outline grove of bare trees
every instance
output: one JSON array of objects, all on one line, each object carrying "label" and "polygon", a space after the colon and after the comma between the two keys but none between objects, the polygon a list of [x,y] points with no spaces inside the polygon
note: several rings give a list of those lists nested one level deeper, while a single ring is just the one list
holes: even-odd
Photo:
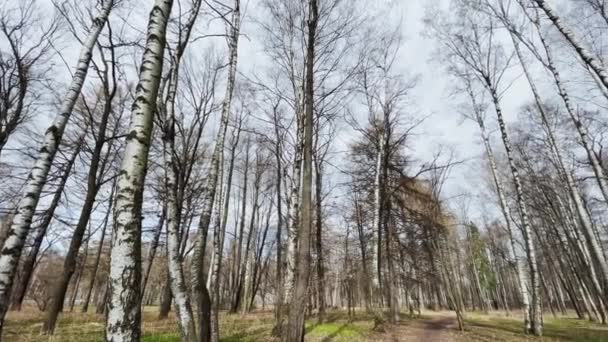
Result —
[{"label": "grove of bare trees", "polygon": [[[570,316],[608,325],[608,164],[605,150],[608,122],[608,77],[607,64],[608,4],[601,0],[439,0],[421,4],[353,0],[153,0],[0,0],[0,335],[10,336],[14,313],[31,310],[41,313],[40,335],[58,335],[67,312],[101,319],[104,341],[140,341],[148,333],[143,323],[152,310],[156,322],[175,321],[177,339],[189,342],[220,342],[226,335],[225,317],[269,311],[273,320],[268,339],[303,342],[312,327],[330,321],[331,312],[345,311],[349,318],[362,311],[379,333],[427,310],[453,312],[458,330],[466,331],[469,313],[494,311],[519,319],[522,334],[543,336],[546,317]],[[413,41],[425,43],[430,57],[422,63]],[[421,12],[413,25],[400,13]],[[437,131],[441,141],[428,139]]]}]

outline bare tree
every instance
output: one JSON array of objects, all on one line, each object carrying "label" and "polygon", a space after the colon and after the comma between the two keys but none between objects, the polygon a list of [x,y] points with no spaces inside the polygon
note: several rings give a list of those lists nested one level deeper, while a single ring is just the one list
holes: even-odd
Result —
[{"label": "bare tree", "polygon": [[3,8],[0,14],[0,30],[7,43],[7,50],[0,53],[0,99],[0,154],[11,136],[32,114],[37,102],[41,97],[38,87],[44,82],[48,71],[42,66],[48,62],[59,21],[53,19],[45,25],[41,10],[34,1],[29,0],[20,3],[17,7],[6,3],[2,4]]}]

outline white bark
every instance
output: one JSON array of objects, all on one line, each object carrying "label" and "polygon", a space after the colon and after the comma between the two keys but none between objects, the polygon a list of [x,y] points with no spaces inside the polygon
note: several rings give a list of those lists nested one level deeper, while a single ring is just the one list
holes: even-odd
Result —
[{"label": "white bark", "polygon": [[545,0],[534,0],[536,3],[543,11],[555,26],[576,51],[585,64],[595,72],[604,87],[608,90],[608,74],[601,62],[594,57],[583,45],[578,39],[574,33],[563,21]]},{"label": "white bark", "polygon": [[537,108],[540,114],[542,122],[547,133],[549,144],[566,181],[568,191],[574,204],[574,208],[578,217],[586,241],[595,263],[591,263],[591,268],[595,264],[599,266],[602,278],[605,284],[608,284],[608,264],[604,257],[601,246],[593,230],[593,226],[582,197],[577,185],[571,172],[567,167],[557,143],[553,129],[549,121],[548,116],[540,98],[539,93],[530,72],[526,62],[523,57],[517,38],[511,32],[511,38],[513,42],[515,50],[525,75],[533,94]]},{"label": "white bark", "polygon": [[[297,237],[300,203],[299,205],[300,194],[299,196],[302,179],[302,155],[303,127],[300,117],[298,120],[298,128],[296,145],[294,159],[292,180],[289,206],[288,210],[287,241],[285,280],[285,300],[287,304],[290,300],[294,284],[295,265],[298,237]],[[300,112],[298,115],[302,115]]]},{"label": "white bark", "polygon": [[165,104],[165,125],[163,133],[163,150],[165,177],[167,214],[167,234],[168,265],[171,289],[180,330],[182,342],[197,342],[196,329],[192,309],[190,302],[182,265],[183,261],[181,250],[181,240],[179,226],[180,209],[178,203],[178,189],[177,170],[175,164],[175,101],[179,78],[180,62],[187,45],[201,5],[201,0],[197,0],[193,5],[188,19],[180,33],[180,40],[176,49],[176,54],[171,66]]},{"label": "white bark", "polygon": [[[237,67],[238,47],[238,43],[240,31],[240,0],[235,0],[230,27],[230,33],[228,39],[229,56],[227,82],[225,95],[223,101],[220,122],[220,127],[217,135],[209,172],[203,198],[203,206],[196,239],[193,258],[192,272],[194,293],[197,297],[199,315],[201,314],[202,306],[202,292],[206,284],[203,270],[204,246],[206,242],[206,233],[209,228],[216,194],[219,175],[220,162],[223,156],[226,132],[228,127],[229,116],[235,85]],[[206,327],[198,327],[202,334]],[[205,337],[200,336],[201,340]]]},{"label": "white bark", "polygon": [[539,37],[544,49],[547,59],[546,66],[553,76],[558,92],[564,103],[566,109],[576,129],[581,142],[586,152],[597,182],[605,201],[608,202],[608,184],[606,180],[606,176],[603,168],[593,148],[592,143],[589,138],[587,129],[580,120],[572,103],[565,87],[561,80],[561,76],[554,63],[553,55],[550,47],[547,43],[539,27],[537,26]]},{"label": "white bark", "polygon": [[16,208],[16,212],[0,255],[0,333],[2,328],[6,312],[8,308],[10,294],[18,262],[43,188],[67,124],[75,104],[80,94],[87,75],[95,44],[107,20],[113,5],[113,0],[106,0],[100,12],[93,20],[88,35],[82,45],[78,61],[68,90],[59,109],[59,113],[45,133],[42,147],[40,148],[34,165],[27,179],[23,196]]},{"label": "white bark", "polygon": [[508,207],[502,183],[499,177],[498,169],[490,143],[488,134],[482,119],[478,116],[478,123],[480,127],[482,138],[492,173],[497,192],[499,198],[499,202],[509,237],[510,245],[510,253],[511,253],[515,263],[518,277],[520,293],[524,312],[524,321],[526,329],[530,329],[530,302],[525,271],[521,259],[517,253],[515,246],[516,246],[516,242],[508,212]]},{"label": "white bark", "polygon": [[372,233],[370,241],[372,246],[371,250],[372,258],[371,272],[372,282],[372,287],[371,289],[373,297],[379,289],[380,264],[379,257],[380,242],[379,240],[382,227],[380,217],[381,219],[381,176],[383,164],[383,160],[384,152],[383,153],[384,140],[381,135],[379,138],[379,147],[376,156],[376,165],[374,183],[374,201],[373,214]]},{"label": "white bark", "polygon": [[223,208],[221,212],[221,218],[215,226],[213,244],[213,258],[211,263],[213,266],[210,277],[213,281],[212,288],[210,288],[212,305],[211,326],[211,342],[219,342],[219,318],[220,284],[220,278],[224,245],[224,238],[228,219],[228,215],[230,204],[230,198],[235,159],[240,136],[240,127],[238,127],[231,153],[230,162],[226,187],[225,196],[223,203]]},{"label": "white bark", "polygon": [[168,88],[168,94],[166,104],[166,113],[165,123],[166,127],[163,134],[163,151],[165,175],[166,198],[167,212],[167,236],[168,264],[171,289],[174,299],[174,303],[181,334],[182,341],[196,341],[196,333],[191,306],[189,300],[183,272],[181,253],[180,248],[181,245],[179,227],[179,211],[177,195],[177,174],[174,163],[175,148],[174,143],[174,106],[175,96],[178,80],[179,59],[173,63]]},{"label": "white bark", "polygon": [[141,204],[156,102],[162,70],[166,29],[173,2],[172,0],[156,0],[151,11],[148,24],[146,46],[143,56],[132,110],[130,127],[119,175],[116,196],[115,227],[111,253],[111,266],[109,278],[110,294],[106,326],[106,341],[120,342],[129,341],[139,341],[141,334],[140,289],[141,267]]},{"label": "white bark", "polygon": [[519,176],[519,172],[512,154],[512,149],[503,116],[497,92],[490,84],[487,84],[488,90],[490,91],[495,109],[503,143],[506,153],[512,175],[516,193],[516,197],[521,217],[525,247],[530,274],[531,288],[531,318],[532,328],[535,335],[542,335],[541,310],[540,287],[540,283],[535,246],[533,240],[533,236],[523,192],[523,190]]}]

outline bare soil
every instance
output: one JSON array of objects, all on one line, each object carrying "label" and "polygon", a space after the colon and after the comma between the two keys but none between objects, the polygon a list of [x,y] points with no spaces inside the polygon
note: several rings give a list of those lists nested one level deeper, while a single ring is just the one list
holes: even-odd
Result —
[{"label": "bare soil", "polygon": [[455,317],[449,313],[442,313],[411,320],[405,320],[398,325],[387,327],[387,333],[377,334],[371,337],[370,341],[412,342],[416,341],[449,342],[460,340],[457,328],[457,322]]}]

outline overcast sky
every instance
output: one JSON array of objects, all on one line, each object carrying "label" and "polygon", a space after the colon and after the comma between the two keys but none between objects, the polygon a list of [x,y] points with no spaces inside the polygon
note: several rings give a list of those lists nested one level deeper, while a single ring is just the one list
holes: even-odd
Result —
[{"label": "overcast sky", "polygon": [[[448,0],[371,0],[367,3],[374,8],[392,7],[390,21],[400,21],[404,37],[397,64],[397,68],[405,74],[416,74],[420,77],[418,84],[412,93],[412,106],[408,110],[409,114],[428,118],[416,131],[415,137],[411,140],[411,151],[416,159],[422,162],[430,160],[435,152],[442,146],[453,149],[456,159],[467,161],[454,169],[446,187],[445,196],[449,198],[465,193],[480,195],[487,188],[480,176],[485,175],[485,170],[480,169],[482,154],[477,126],[469,121],[465,121],[458,112],[458,105],[463,99],[452,95],[452,81],[447,77],[443,66],[432,57],[438,52],[437,47],[432,40],[423,36],[425,28],[422,20],[429,5],[434,3],[445,9]],[[241,40],[239,50],[239,72],[246,75],[259,68],[265,58],[256,21],[264,18],[255,18],[259,0],[249,0],[246,4],[248,9],[241,32],[248,37]],[[520,71],[514,70],[509,77],[515,81],[504,97],[503,103],[506,119],[512,123],[520,106],[530,99],[528,86],[519,77]],[[134,32],[145,30],[146,21],[152,0],[147,0],[145,6],[135,6],[127,19]],[[62,44],[61,51],[67,65],[73,67],[78,53],[79,45],[68,37]],[[340,132],[335,148],[337,152],[355,138],[355,132],[345,127]],[[57,79],[69,79],[67,67],[59,65],[57,69]],[[36,130],[42,132],[49,121],[39,117],[34,124]],[[471,203],[473,207],[478,207],[483,198],[477,198]],[[226,47],[221,39],[217,39],[217,45],[221,50]],[[210,31],[222,29],[215,24],[208,28]],[[42,4],[50,5],[50,0],[41,0]],[[201,53],[192,47],[189,53]],[[213,133],[207,130],[207,136],[211,137]],[[495,137],[495,145],[500,147]],[[49,111],[49,116],[55,114]],[[131,5],[137,1],[130,1]]]}]

